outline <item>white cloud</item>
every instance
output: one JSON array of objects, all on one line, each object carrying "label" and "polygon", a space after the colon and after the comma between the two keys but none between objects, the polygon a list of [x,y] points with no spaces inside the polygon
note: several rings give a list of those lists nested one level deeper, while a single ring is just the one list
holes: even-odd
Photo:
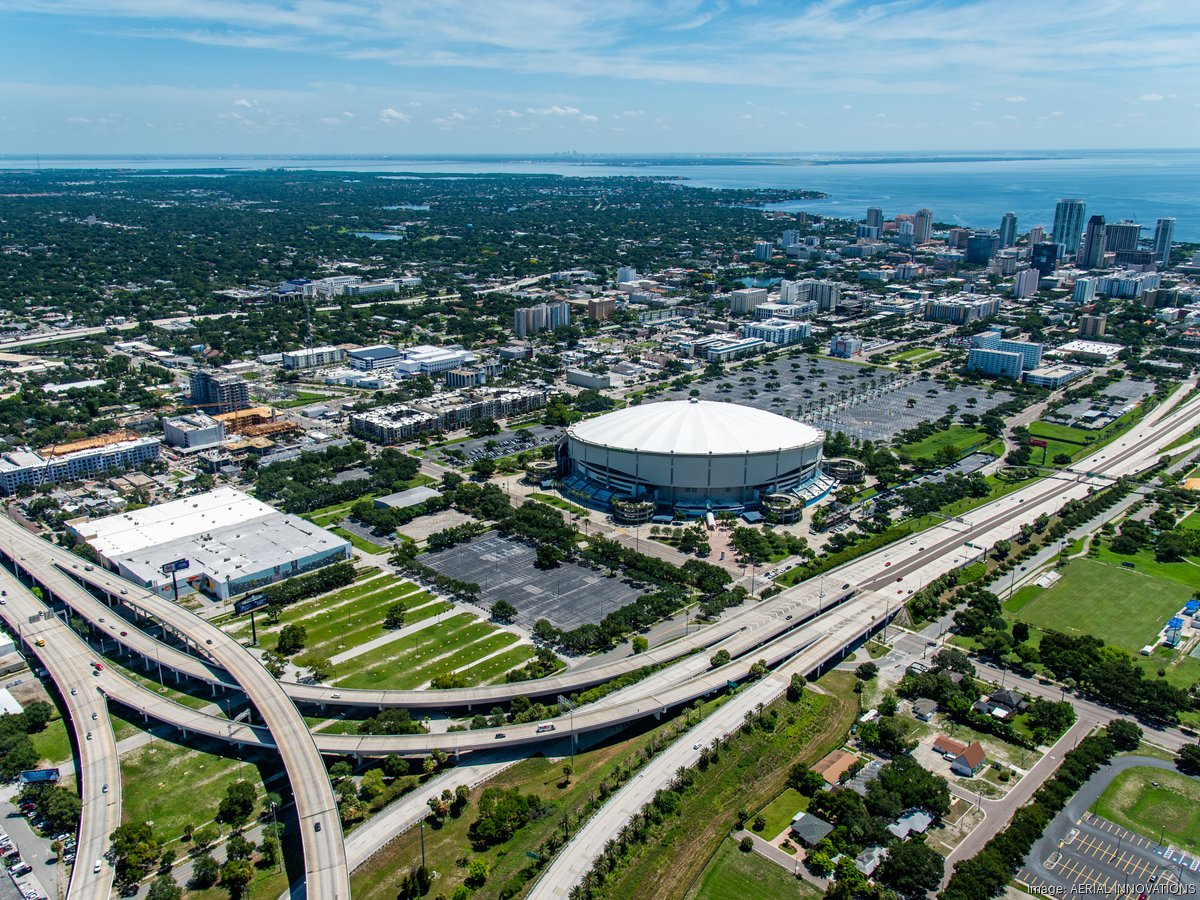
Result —
[{"label": "white cloud", "polygon": [[1009,121],[1017,121],[1018,117],[1014,115],[1010,114],[1006,114],[1003,118]]},{"label": "white cloud", "polygon": [[1140,96],[1139,100],[1143,102],[1160,102],[1165,99],[1163,95],[1159,93],[1147,93]]},{"label": "white cloud", "polygon": [[466,117],[462,112],[454,111],[446,116],[433,119],[433,124],[437,127],[443,129],[450,129],[467,121]]},{"label": "white cloud", "polygon": [[597,116],[589,114],[582,114],[580,117],[581,121],[588,122],[598,122],[599,120]]},{"label": "white cloud", "polygon": [[391,107],[387,107],[379,110],[379,121],[385,124],[407,123],[411,121],[410,116]]},{"label": "white cloud", "polygon": [[581,111],[578,107],[570,106],[552,105],[552,106],[540,108],[528,108],[527,112],[534,115],[561,116],[573,116],[580,115]]},{"label": "white cloud", "polygon": [[519,111],[511,109],[499,109],[495,111],[497,115],[510,118],[519,118],[523,115]]},{"label": "white cloud", "polygon": [[257,102],[253,100],[245,98],[240,98],[232,102],[234,106],[247,109],[251,109],[257,106]]},{"label": "white cloud", "polygon": [[1027,102],[1026,97],[1019,95],[1014,95],[1012,96],[1008,96],[1005,98],[1007,102],[1012,103],[1022,103]]}]

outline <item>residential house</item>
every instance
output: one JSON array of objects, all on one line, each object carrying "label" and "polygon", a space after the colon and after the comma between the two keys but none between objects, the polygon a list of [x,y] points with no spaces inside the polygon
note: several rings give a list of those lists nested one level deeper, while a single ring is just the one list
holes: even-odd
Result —
[{"label": "residential house", "polygon": [[938,705],[936,701],[928,698],[920,698],[913,702],[912,706],[913,714],[917,719],[926,722],[930,721],[936,713],[938,709]]},{"label": "residential house", "polygon": [[973,742],[954,759],[950,766],[952,773],[966,777],[973,777],[984,765],[986,761],[986,754],[979,742]]},{"label": "residential house", "polygon": [[793,819],[790,828],[791,835],[806,848],[810,848],[831,833],[833,829],[832,824],[815,815],[800,811]]}]

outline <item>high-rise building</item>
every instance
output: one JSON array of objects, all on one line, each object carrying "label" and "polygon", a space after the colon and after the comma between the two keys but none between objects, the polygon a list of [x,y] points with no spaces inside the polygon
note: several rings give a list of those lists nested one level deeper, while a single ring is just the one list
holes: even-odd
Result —
[{"label": "high-rise building", "polygon": [[1128,220],[1124,220],[1118,223],[1107,225],[1105,231],[1105,250],[1112,252],[1127,250],[1136,250],[1140,239],[1141,225]]},{"label": "high-rise building", "polygon": [[730,292],[730,311],[735,314],[752,314],[760,303],[766,303],[768,298],[768,292],[766,288],[744,288]]},{"label": "high-rise building", "polygon": [[628,266],[620,266],[617,271],[617,283],[626,283],[636,281],[639,277],[635,267]]},{"label": "high-rise building", "polygon": [[972,348],[968,352],[967,370],[979,372],[989,376],[1010,378],[1015,380],[1020,378],[1023,370],[1022,357],[1020,353],[992,349]]},{"label": "high-rise building", "polygon": [[209,414],[234,412],[250,407],[248,383],[239,375],[227,373],[217,373],[207,370],[197,370],[190,377],[191,404],[201,408]]},{"label": "high-rise building", "polygon": [[1056,206],[1053,230],[1053,240],[1065,247],[1065,255],[1074,255],[1078,253],[1086,208],[1085,202],[1080,199],[1061,199]]},{"label": "high-rise building", "polygon": [[922,245],[927,244],[931,241],[933,216],[932,212],[927,208],[922,208],[916,212],[913,222],[914,224],[914,240],[917,245]]},{"label": "high-rise building", "polygon": [[1016,242],[1017,232],[1017,215],[1013,212],[1006,212],[1002,218],[999,229],[999,234],[1000,246],[1002,249],[1014,246]]},{"label": "high-rise building", "polygon": [[1106,332],[1106,323],[1107,317],[1103,314],[1096,315],[1084,315],[1079,318],[1078,327],[1078,334],[1080,338],[1094,338],[1103,337]]},{"label": "high-rise building", "polygon": [[1061,245],[1053,241],[1042,241],[1033,245],[1031,260],[1032,267],[1039,271],[1042,277],[1047,277],[1053,274],[1057,266]]},{"label": "high-rise building", "polygon": [[915,242],[915,224],[911,221],[901,221],[898,225],[898,235],[901,246],[909,247],[913,246]]},{"label": "high-rise building", "polygon": [[757,261],[766,261],[770,260],[772,253],[772,246],[771,242],[759,240],[754,243],[754,256]]},{"label": "high-rise building", "polygon": [[970,265],[987,265],[999,248],[999,238],[990,232],[984,231],[975,231],[968,238],[965,261]]},{"label": "high-rise building", "polygon": [[1029,233],[1029,246],[1033,246],[1044,241],[1045,239],[1045,229],[1041,226],[1034,226]]},{"label": "high-rise building", "polygon": [[1031,297],[1036,294],[1041,276],[1040,270],[1034,268],[1027,268],[1014,273],[1013,296],[1019,299]]},{"label": "high-rise building", "polygon": [[1097,287],[1098,279],[1094,277],[1078,277],[1074,283],[1073,294],[1072,298],[1074,302],[1082,304],[1091,302],[1095,297]]},{"label": "high-rise building", "polygon": [[594,297],[588,299],[588,318],[598,321],[605,321],[611,318],[615,311],[615,301],[613,297]]},{"label": "high-rise building", "polygon": [[1106,247],[1106,234],[1105,217],[1101,215],[1094,215],[1089,218],[1080,261],[1083,268],[1091,269],[1100,268],[1103,264]]},{"label": "high-rise building", "polygon": [[781,246],[785,249],[791,246],[803,244],[804,240],[803,234],[798,230],[783,230],[781,237]]},{"label": "high-rise building", "polygon": [[514,309],[514,333],[519,338],[527,337],[547,330],[551,330],[570,325],[571,321],[570,305],[566,300],[547,304],[543,303],[527,308]]},{"label": "high-rise building", "polygon": [[870,227],[882,229],[883,221],[883,212],[881,208],[875,207],[868,207],[864,224]]},{"label": "high-rise building", "polygon": [[1165,269],[1169,265],[1174,227],[1176,221],[1174,217],[1164,217],[1157,220],[1154,236],[1154,254],[1159,266]]}]

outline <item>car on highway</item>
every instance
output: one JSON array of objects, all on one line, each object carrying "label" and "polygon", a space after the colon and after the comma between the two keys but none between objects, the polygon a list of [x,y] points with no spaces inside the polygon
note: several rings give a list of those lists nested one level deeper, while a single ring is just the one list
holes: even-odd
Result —
[{"label": "car on highway", "polygon": [[109,790],[109,784],[105,783],[102,787],[102,793],[108,794]]},{"label": "car on highway", "polygon": [[495,739],[503,739],[507,737],[506,733],[500,732],[495,735]]},{"label": "car on highway", "polygon": [[696,742],[693,746],[693,750],[699,750],[702,746],[702,742]]},{"label": "car on highway", "polygon": [[322,829],[322,825],[320,821],[316,821],[314,824],[314,831],[319,833]]},{"label": "car on highway", "polygon": [[0,596],[0,605],[7,605],[7,601],[4,597]]},{"label": "car on highway", "polygon": [[76,687],[71,687],[70,692],[72,696],[76,696],[78,692]]},{"label": "car on highway", "polygon": [[551,732],[556,730],[556,726],[553,724],[544,724],[542,725],[538,725],[536,729],[536,733],[542,733]]},{"label": "car on highway", "polygon": [[92,739],[92,733],[93,732],[89,731],[86,734],[86,739],[89,741],[93,740]]},{"label": "car on highway", "polygon": [[123,629],[120,633],[121,638],[122,637],[126,637],[128,636],[128,632],[124,630]]},{"label": "car on highway", "polygon": [[39,647],[45,647],[46,643],[45,639],[41,638],[35,639],[35,645]]},{"label": "car on highway", "polygon": [[98,874],[101,872],[102,864],[102,860],[98,859],[94,862],[93,870],[93,874]]},{"label": "car on highway", "polygon": [[99,671],[103,669],[103,664],[97,661],[92,661],[91,664],[94,670]]}]

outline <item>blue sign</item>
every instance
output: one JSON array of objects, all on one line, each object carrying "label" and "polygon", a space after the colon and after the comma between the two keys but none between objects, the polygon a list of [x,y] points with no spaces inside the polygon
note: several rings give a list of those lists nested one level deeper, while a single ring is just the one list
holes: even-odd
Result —
[{"label": "blue sign", "polygon": [[188,559],[182,559],[170,562],[162,565],[161,570],[164,575],[180,571],[186,570],[190,567],[190,563]]},{"label": "blue sign", "polygon": [[19,773],[19,779],[23,783],[57,782],[61,776],[58,768],[40,769],[23,771]]}]

